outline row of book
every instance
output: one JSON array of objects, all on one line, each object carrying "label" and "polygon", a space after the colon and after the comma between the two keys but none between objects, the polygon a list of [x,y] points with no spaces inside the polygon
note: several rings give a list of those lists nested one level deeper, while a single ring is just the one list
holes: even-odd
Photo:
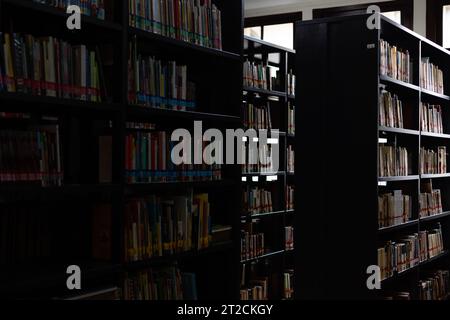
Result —
[{"label": "row of book", "polygon": [[180,64],[175,61],[163,61],[154,57],[141,55],[137,51],[136,40],[130,46],[130,54],[128,62],[128,70],[129,84],[128,99],[129,103],[150,107],[177,110],[195,110],[196,106],[195,99],[195,92],[196,88],[194,83],[188,80],[188,73],[187,66]]},{"label": "row of book", "polygon": [[209,0],[129,0],[129,24],[130,26],[179,40],[184,41],[211,48],[222,49],[222,31],[221,12],[218,7]]},{"label": "row of book", "polygon": [[387,193],[382,194],[378,196],[378,216],[379,228],[383,228],[401,224],[410,221],[412,218],[412,201],[411,196],[402,194],[402,190],[394,190],[394,191]]},{"label": "row of book", "polygon": [[288,95],[292,95],[293,96],[295,95],[296,85],[296,77],[293,73],[292,68],[287,75],[287,89]]},{"label": "row of book", "polygon": [[177,253],[203,249],[210,246],[212,227],[208,194],[193,194],[191,190],[187,195],[164,197],[152,195],[142,199],[134,199],[126,204],[125,215],[125,261],[139,261],[151,258],[172,255]]},{"label": "row of book", "polygon": [[293,210],[294,208],[294,200],[295,202],[294,195],[294,186],[288,185],[286,187],[286,209],[289,210]]},{"label": "row of book", "polygon": [[444,133],[443,126],[442,113],[442,109],[440,105],[431,105],[427,103],[421,103],[421,130],[425,132],[437,133],[441,134]]},{"label": "row of book", "polygon": [[276,70],[275,68],[261,62],[260,63],[246,60],[243,65],[243,74],[244,78],[243,85],[246,87],[252,87],[265,90],[276,90],[280,88],[279,78],[279,70]]},{"label": "row of book", "polygon": [[392,94],[387,91],[383,91],[380,95],[380,101],[379,122],[381,126],[391,127],[398,128],[404,128],[403,111],[403,103],[396,94]]},{"label": "row of book", "polygon": [[381,177],[398,176],[406,176],[410,174],[412,167],[410,166],[411,160],[411,154],[409,154],[407,149],[403,147],[397,147],[385,145],[381,145],[379,148],[379,174]]},{"label": "row of book", "polygon": [[182,273],[178,267],[173,266],[159,269],[152,269],[125,274],[123,289],[123,296],[124,300],[197,300],[197,292],[196,275],[193,273]]},{"label": "row of book", "polygon": [[286,226],[285,229],[285,250],[293,250],[294,248],[294,227],[290,226]]},{"label": "row of book", "polygon": [[422,88],[431,91],[441,94],[444,94],[444,88],[443,71],[437,66],[432,63],[431,62],[429,57],[423,57],[421,63],[421,72],[420,83]]},{"label": "row of book", "polygon": [[91,49],[84,45],[73,45],[65,41],[52,37],[35,37],[29,34],[7,33],[0,33],[0,91],[14,92],[42,96],[56,97],[86,101],[99,102],[104,100],[106,92],[100,52],[98,47]]},{"label": "row of book", "polygon": [[426,149],[423,147],[421,148],[420,157],[420,174],[443,174],[447,173],[447,154],[445,146],[438,146],[436,150]]},{"label": "row of book", "polygon": [[259,277],[261,278],[251,280],[248,285],[247,288],[241,288],[240,291],[240,300],[243,301],[249,301],[249,300],[253,301],[268,300],[268,282],[269,282],[267,277]]},{"label": "row of book", "polygon": [[292,173],[296,172],[295,171],[295,153],[294,149],[292,145],[289,145],[287,149],[287,172]]},{"label": "row of book", "polygon": [[410,54],[408,50],[403,50],[397,47],[390,44],[386,41],[380,38],[380,74],[390,77],[394,79],[410,83],[412,83],[412,63]]},{"label": "row of book", "polygon": [[419,300],[431,300],[435,301],[440,300],[446,300],[450,293],[450,274],[449,270],[438,270],[425,279],[419,281]]},{"label": "row of book", "polygon": [[264,213],[273,212],[272,192],[258,187],[247,187],[243,194],[243,208],[245,213],[250,214],[257,214]]},{"label": "row of book", "polygon": [[242,174],[259,173],[267,173],[269,174],[278,172],[278,169],[274,162],[273,154],[271,145],[261,144],[252,152],[251,145],[245,145],[244,147],[243,154],[245,158],[244,164],[242,164]]},{"label": "row of book", "polygon": [[378,249],[378,266],[380,267],[382,280],[393,276],[394,272],[400,273],[409,269],[425,261],[438,255],[443,252],[442,228],[439,223],[436,229],[424,231],[407,236],[397,241],[388,241],[383,247]]},{"label": "row of book", "polygon": [[81,10],[81,14],[89,16],[94,17],[101,20],[105,20],[106,12],[108,9],[112,9],[111,4],[112,6],[113,0],[32,0],[32,2],[43,4],[57,8],[65,11],[69,5],[77,5]]},{"label": "row of book", "polygon": [[443,212],[441,190],[438,189],[434,190],[430,190],[430,192],[420,193],[419,198],[419,216],[422,218],[439,214]]},{"label": "row of book", "polygon": [[251,103],[243,103],[243,120],[245,128],[249,128],[257,130],[271,130],[272,128],[270,102],[268,102],[264,105],[255,105]]},{"label": "row of book", "polygon": [[45,187],[50,186],[61,186],[63,182],[63,172],[61,158],[59,131],[59,125],[42,125],[37,127],[21,130],[0,130],[0,183],[37,183]]},{"label": "row of book", "polygon": [[[164,131],[138,131],[134,132],[130,132],[126,135],[125,146],[125,159],[126,181],[130,183],[165,182],[186,181],[209,181],[221,179],[221,164],[216,164],[210,165],[204,164],[185,164],[175,165],[171,158],[171,154],[173,147],[177,144],[170,140],[170,136]],[[203,141],[203,149],[206,144]],[[185,146],[189,149],[193,146]]]},{"label": "row of book", "polygon": [[295,106],[290,104],[292,103],[289,100],[288,105],[288,134],[291,135],[295,135]]},{"label": "row of book", "polygon": [[294,270],[291,269],[287,269],[283,274],[283,285],[284,289],[283,294],[283,298],[287,300],[293,299],[294,295]]},{"label": "row of book", "polygon": [[253,233],[250,227],[250,230],[241,232],[241,261],[244,261],[250,259],[256,258],[265,254],[264,232],[257,232]]}]

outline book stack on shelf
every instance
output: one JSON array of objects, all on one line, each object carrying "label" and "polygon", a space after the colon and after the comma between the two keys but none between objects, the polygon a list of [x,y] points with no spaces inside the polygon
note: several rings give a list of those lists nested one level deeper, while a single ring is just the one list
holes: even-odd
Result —
[{"label": "book stack on shelf", "polygon": [[[367,15],[347,17],[337,17],[325,22],[299,22],[296,29],[297,73],[297,85],[296,104],[309,107],[299,109],[296,118],[300,135],[314,131],[316,140],[296,139],[295,149],[299,154],[314,153],[314,158],[302,157],[302,166],[296,167],[296,209],[316,214],[302,216],[301,222],[295,224],[295,238],[299,252],[295,266],[307,272],[297,274],[295,288],[302,298],[323,298],[323,291],[327,289],[327,299],[341,299],[382,298],[408,300],[421,299],[418,281],[448,265],[449,232],[450,224],[447,213],[450,184],[447,165],[447,151],[449,144],[446,125],[449,100],[450,84],[445,77],[450,69],[450,53],[432,42],[383,16],[380,29],[372,31],[366,28]],[[339,279],[318,283],[315,276],[327,271],[316,266],[326,264],[329,258],[322,257],[304,242],[317,232],[310,229],[311,225],[333,226],[322,233],[318,245],[327,245],[329,252],[339,252],[333,257],[346,262],[336,266],[335,272],[340,275]],[[378,265],[381,269],[381,290],[369,290],[364,283],[368,279],[359,272],[371,265]],[[344,154],[341,159],[321,162],[316,159],[328,159],[329,154]],[[358,242],[348,253],[341,249],[357,238]],[[348,194],[348,190],[352,190],[352,203],[339,204]],[[342,65],[342,55],[353,62],[351,67]],[[344,179],[350,173],[356,173],[358,178],[354,181]],[[338,87],[343,83],[352,90],[350,94]],[[310,119],[317,119],[324,127],[318,128]],[[327,62],[327,68],[319,70],[315,67]],[[336,103],[345,102],[345,108],[335,108]],[[328,191],[321,188],[325,178]],[[333,208],[326,205],[316,205],[324,202],[333,204]],[[335,217],[337,211],[342,211],[344,216]],[[434,285],[432,281],[423,287]],[[366,106],[361,114],[361,105]]]},{"label": "book stack on shelf", "polygon": [[196,275],[192,273],[184,273],[180,271],[179,267],[174,266],[164,268],[143,270],[138,272],[126,273],[123,286],[123,298],[126,300],[196,300],[197,298]]},{"label": "book stack on shelf", "polygon": [[419,281],[419,292],[420,300],[435,300],[433,301],[442,300],[447,300],[450,292],[450,283],[449,270],[438,270],[430,275],[425,279]]},{"label": "book stack on shelf", "polygon": [[198,45],[218,49],[222,49],[222,17],[221,10],[210,0],[201,1],[199,0],[183,0],[179,1],[171,0],[162,1],[158,0],[129,0],[129,25],[143,30],[175,39],[181,41],[186,41]]},{"label": "book stack on shelf", "polygon": [[195,83],[188,80],[188,70],[187,65],[181,65],[174,61],[163,61],[154,57],[144,56],[138,53],[137,46],[137,41],[136,39],[130,44],[131,52],[128,63],[129,87],[128,99],[129,103],[148,107],[186,111],[187,110],[196,110],[195,95]]},{"label": "book stack on shelf", "polygon": [[[83,291],[92,292],[99,287],[118,288],[123,299],[168,299],[239,298],[239,260],[238,262],[240,219],[228,212],[241,212],[241,169],[238,165],[200,164],[175,166],[171,160],[171,152],[175,144],[170,138],[175,129],[193,130],[193,120],[205,120],[207,128],[241,127],[242,83],[234,80],[242,78],[242,3],[237,1],[183,0],[146,1],[126,0],[79,1],[82,11],[82,30],[65,29],[67,1],[0,0],[0,116],[2,121],[0,168],[2,200],[11,206],[11,213],[24,212],[36,203],[48,203],[52,216],[47,219],[45,209],[38,209],[34,214],[2,214],[2,225],[22,236],[25,226],[29,231],[26,238],[37,250],[26,249],[26,241],[17,243],[31,254],[28,260],[12,257],[14,246],[2,248],[2,266],[9,270],[8,279],[0,281],[0,295],[23,298],[64,297],[69,295],[63,275],[69,264],[79,264],[83,272]],[[48,239],[39,236],[51,227]],[[29,267],[39,272],[29,276]],[[36,19],[42,22],[37,33]],[[58,119],[51,123],[44,116]],[[224,195],[229,200],[223,205]],[[28,263],[22,269],[20,263]]]},{"label": "book stack on shelf", "polygon": [[0,49],[0,91],[28,94],[32,95],[54,97],[86,101],[99,102],[105,99],[106,92],[100,52],[98,46],[90,49],[85,45],[73,45],[66,41],[51,36],[43,37],[36,37],[30,34],[8,33],[0,33],[0,42],[4,45]]},{"label": "book stack on shelf", "polygon": [[[256,145],[261,150],[252,155],[250,146],[253,141],[245,141],[246,163],[243,167],[244,194],[243,203],[244,212],[241,216],[242,243],[241,258],[243,271],[264,266],[264,271],[243,278],[241,282],[241,300],[280,299],[294,298],[293,285],[289,280],[293,278],[292,255],[287,252],[293,252],[293,228],[292,224],[294,208],[292,175],[286,174],[294,172],[293,145],[288,143],[295,134],[294,102],[293,98],[296,84],[294,65],[295,52],[260,40],[244,36],[244,43],[243,84],[244,88],[242,109],[245,128],[267,131],[267,136],[276,144]],[[279,159],[275,159],[274,147],[278,149]],[[264,285],[253,280],[264,280]]]}]

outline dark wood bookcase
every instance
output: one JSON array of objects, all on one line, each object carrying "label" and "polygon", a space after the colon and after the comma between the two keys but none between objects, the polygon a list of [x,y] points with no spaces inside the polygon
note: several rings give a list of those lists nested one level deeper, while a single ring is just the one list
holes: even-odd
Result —
[{"label": "dark wood bookcase", "polygon": [[[280,161],[278,172],[268,173],[245,173],[242,178],[243,184],[243,193],[246,187],[255,187],[264,188],[272,193],[273,212],[253,214],[242,213],[241,223],[258,221],[260,227],[259,231],[264,232],[265,252],[262,256],[241,261],[241,273],[244,267],[247,277],[252,272],[261,278],[266,276],[268,280],[268,299],[283,300],[284,294],[283,272],[287,270],[293,270],[294,249],[285,249],[285,226],[293,226],[294,221],[295,209],[288,209],[286,193],[288,185],[294,186],[294,172],[287,172],[287,146],[294,146],[295,135],[288,133],[288,113],[289,105],[294,106],[295,96],[288,94],[288,74],[290,70],[294,71],[295,59],[295,51],[255,38],[244,36],[244,60],[265,64],[278,70],[278,79],[279,85],[278,90],[266,90],[254,87],[243,86],[243,102],[258,105],[269,103],[271,116],[272,130],[278,132]],[[267,178],[277,176],[273,181]]]},{"label": "dark wood bookcase", "polygon": [[[137,184],[132,185],[125,182],[125,138],[127,121],[155,123],[169,132],[176,128],[192,128],[194,120],[203,120],[203,130],[211,127],[223,129],[241,127],[240,109],[242,97],[242,77],[243,5],[241,0],[213,0],[222,12],[222,36],[223,50],[213,49],[177,40],[129,27],[128,1],[112,0],[113,8],[104,21],[82,15],[81,31],[69,31],[66,27],[66,13],[55,8],[25,0],[0,0],[0,27],[2,32],[28,33],[37,36],[53,36],[76,43],[103,45],[107,48],[107,59],[103,59],[104,69],[109,99],[101,103],[87,102],[15,93],[0,92],[0,111],[25,112],[33,115],[32,121],[39,123],[41,114],[58,117],[61,133],[62,156],[64,167],[64,186],[46,188],[30,185],[0,185],[0,206],[35,206],[37,216],[48,206],[53,208],[51,221],[51,254],[45,259],[2,267],[0,293],[9,297],[27,298],[32,297],[42,298],[75,294],[66,289],[66,267],[76,263],[82,268],[82,290],[87,291],[104,286],[122,286],[124,273],[156,266],[177,264],[181,270],[196,273],[198,299],[238,299],[239,287],[239,273],[238,269],[241,201],[241,168],[236,165],[223,166],[221,181]],[[232,239],[204,250],[133,263],[123,263],[124,241],[124,210],[127,199],[158,193],[170,195],[187,189],[209,193],[213,207],[218,209],[213,215],[220,223],[233,226]],[[128,64],[129,44],[135,38],[139,52],[187,64],[192,78],[196,80],[198,108],[194,111],[177,111],[146,108],[128,104]],[[99,203],[108,204],[111,208],[110,223],[111,251],[109,259],[96,259],[91,252],[93,244],[92,235],[91,207]],[[98,136],[112,136],[111,154],[111,183],[99,183],[99,161]],[[21,120],[1,119],[1,123],[15,129]]]},{"label": "dark wood bookcase", "polygon": [[[448,252],[450,248],[449,191],[450,182],[448,174],[430,175],[420,174],[420,147],[449,146],[448,134],[432,134],[420,130],[420,102],[442,105],[444,133],[449,133],[448,115],[450,87],[449,71],[450,65],[450,52],[389,19],[381,17],[381,29],[369,30],[366,25],[367,14],[297,23],[295,40],[297,81],[296,103],[298,107],[296,121],[300,139],[296,139],[296,184],[295,207],[303,214],[295,220],[295,240],[297,253],[295,257],[296,279],[296,299],[376,299],[385,297],[393,292],[410,292],[412,300],[418,298],[418,281],[427,277],[428,271],[440,269],[448,270],[450,266]],[[442,225],[444,252],[381,282],[381,290],[369,290],[366,284],[369,275],[365,270],[371,265],[377,265],[377,250],[389,240],[396,241],[407,235],[434,228],[438,222]],[[393,190],[401,190],[412,197],[413,218],[409,222],[391,227],[378,229],[378,194]],[[409,176],[379,178],[378,162],[380,139],[408,147],[413,168]],[[412,83],[395,80],[380,74],[380,38],[409,52],[412,60]],[[404,100],[405,129],[379,127],[379,95],[382,88],[394,93]],[[422,183],[432,180],[434,189],[441,189],[443,213],[435,216],[420,218],[418,199]],[[444,96],[420,88],[421,57],[429,57],[444,73]]]}]

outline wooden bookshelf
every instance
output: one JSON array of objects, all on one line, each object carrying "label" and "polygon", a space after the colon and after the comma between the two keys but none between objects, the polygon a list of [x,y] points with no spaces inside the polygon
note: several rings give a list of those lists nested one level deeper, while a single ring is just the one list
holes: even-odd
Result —
[{"label": "wooden bookshelf", "polygon": [[[241,199],[241,171],[238,165],[223,166],[221,181],[203,181],[127,184],[125,178],[125,137],[128,131],[126,122],[156,123],[170,131],[176,128],[191,129],[195,120],[204,121],[204,127],[224,129],[242,127],[240,107],[242,97],[242,84],[235,79],[242,79],[243,23],[243,4],[241,0],[226,1],[212,0],[222,12],[222,51],[166,37],[129,26],[129,1],[111,0],[114,10],[107,13],[105,21],[82,14],[81,31],[66,30],[67,15],[64,10],[26,0],[0,0],[0,31],[10,33],[17,32],[39,36],[51,36],[78,44],[106,46],[107,59],[103,67],[108,85],[108,99],[100,103],[8,92],[0,92],[0,112],[27,112],[35,116],[47,115],[58,117],[61,131],[61,143],[63,147],[64,182],[62,187],[44,188],[38,185],[1,185],[0,204],[11,206],[34,205],[55,206],[60,215],[54,223],[52,253],[42,261],[26,261],[26,270],[16,263],[6,265],[10,279],[0,286],[0,296],[23,298],[48,298],[73,294],[65,288],[67,266],[79,262],[82,269],[89,277],[83,280],[83,290],[105,286],[123,287],[124,272],[144,270],[156,265],[165,266],[177,264],[180,268],[196,274],[198,299],[237,299],[239,291],[239,250]],[[129,199],[155,194],[176,195],[189,189],[212,194],[210,202],[219,209],[213,219],[232,227],[232,238],[225,242],[215,243],[206,249],[129,263],[124,262],[124,245],[125,205]],[[132,104],[128,100],[128,61],[130,42],[136,40],[139,53],[186,64],[196,84],[197,110],[187,111],[149,108]],[[91,252],[93,242],[90,208],[98,203],[110,205],[110,239],[111,253],[108,259],[97,259]],[[98,136],[111,136],[111,182],[99,183],[99,163]],[[72,218],[80,229],[67,228],[68,235],[74,239],[66,245],[63,230]],[[0,119],[10,127],[21,126],[21,119]],[[44,270],[30,274],[29,270]],[[64,207],[75,207],[65,212]],[[36,209],[36,215],[44,211]],[[225,198],[226,204],[220,205]]]},{"label": "wooden bookshelf", "polygon": [[[295,221],[296,266],[296,297],[302,299],[381,299],[394,292],[409,292],[412,299],[418,299],[418,282],[431,270],[448,270],[450,265],[448,257],[450,226],[448,214],[450,184],[447,174],[420,174],[420,147],[447,146],[448,122],[445,114],[450,106],[446,97],[450,92],[450,83],[446,77],[450,68],[450,52],[381,15],[381,30],[369,30],[366,25],[368,14],[296,23],[297,83],[296,104],[303,107],[297,111],[296,119],[299,133],[295,142],[299,155],[296,159],[296,184],[295,207],[302,212],[310,212]],[[365,284],[369,276],[366,271],[370,265],[377,265],[377,250],[388,241],[398,241],[408,235],[435,228],[438,221],[442,225],[443,252],[383,281],[381,290],[369,290]],[[404,223],[383,228],[378,228],[378,195],[400,189],[412,198],[412,219]],[[408,52],[412,62],[411,84],[382,75],[380,69],[380,38]],[[387,142],[408,148],[411,159],[411,172],[406,176],[380,177],[378,159],[379,145]],[[390,128],[379,126],[381,94],[385,90],[396,94],[403,103],[405,128]],[[420,85],[420,65],[422,57],[429,57],[444,73],[444,95],[422,89]],[[443,213],[428,217],[419,217],[419,194],[423,192],[421,186],[429,181],[433,182],[433,189],[441,189]],[[420,106],[422,102],[441,105],[444,115],[444,135],[421,131]]]},{"label": "wooden bookshelf", "polygon": [[[241,216],[242,223],[247,223],[258,220],[262,227],[260,231],[264,233],[268,240],[266,247],[267,252],[257,257],[249,259],[241,259],[242,267],[249,268],[258,266],[257,270],[263,270],[264,276],[268,278],[269,299],[283,300],[283,272],[288,269],[293,269],[293,255],[288,255],[295,250],[284,250],[284,227],[292,226],[294,209],[287,209],[286,196],[286,189],[288,185],[294,186],[293,173],[287,171],[287,145],[293,145],[293,134],[288,134],[288,113],[289,103],[293,103],[293,96],[288,94],[287,75],[290,69],[294,69],[295,51],[251,37],[244,36],[244,60],[266,64],[278,70],[279,83],[277,87],[270,90],[243,85],[243,100],[256,106],[270,103],[270,114],[272,125],[271,130],[277,134],[279,140],[280,166],[279,171],[271,173],[242,172],[243,187],[258,187],[272,191],[272,200],[275,206],[271,212],[245,214]],[[274,180],[268,179],[276,176]]]}]

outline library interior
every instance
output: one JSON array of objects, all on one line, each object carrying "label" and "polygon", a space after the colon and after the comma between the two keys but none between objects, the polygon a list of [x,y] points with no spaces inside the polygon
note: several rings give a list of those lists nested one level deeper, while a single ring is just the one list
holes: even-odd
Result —
[{"label": "library interior", "polygon": [[450,0],[0,0],[0,299],[28,300],[267,301],[331,300],[450,300],[450,169],[447,165],[450,149]]}]

